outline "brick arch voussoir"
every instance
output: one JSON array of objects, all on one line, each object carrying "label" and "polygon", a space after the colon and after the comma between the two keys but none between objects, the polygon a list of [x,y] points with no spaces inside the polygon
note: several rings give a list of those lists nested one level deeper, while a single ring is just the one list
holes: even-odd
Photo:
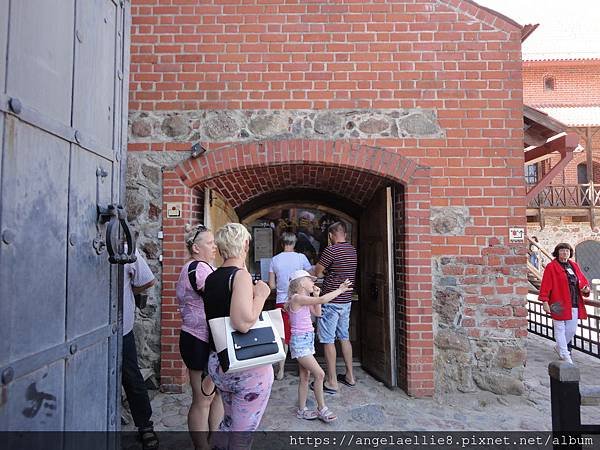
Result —
[{"label": "brick arch voussoir", "polygon": [[192,187],[219,176],[241,170],[280,165],[315,164],[352,169],[389,179],[404,185],[408,184],[418,167],[416,162],[397,153],[382,148],[343,141],[290,140],[286,141],[271,141],[233,144],[211,150],[197,158],[184,160],[174,168],[185,186]]}]

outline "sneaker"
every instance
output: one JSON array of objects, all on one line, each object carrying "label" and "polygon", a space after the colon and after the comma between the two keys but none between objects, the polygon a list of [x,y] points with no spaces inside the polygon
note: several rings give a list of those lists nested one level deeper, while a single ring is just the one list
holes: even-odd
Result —
[{"label": "sneaker", "polygon": [[567,355],[563,357],[563,361],[564,361],[570,364],[574,365],[573,361],[570,355]]}]

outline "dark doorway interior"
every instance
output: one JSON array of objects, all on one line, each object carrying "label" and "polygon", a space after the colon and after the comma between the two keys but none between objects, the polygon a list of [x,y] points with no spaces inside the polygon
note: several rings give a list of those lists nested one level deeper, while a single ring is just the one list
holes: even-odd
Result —
[{"label": "dark doorway interior", "polygon": [[[313,265],[318,262],[320,254],[329,243],[327,239],[327,226],[337,220],[343,220],[348,228],[348,240],[358,249],[359,265],[354,293],[350,324],[350,339],[352,344],[354,364],[360,365],[379,380],[390,386],[396,385],[396,355],[394,313],[393,250],[393,232],[392,195],[391,188],[384,187],[377,192],[366,207],[358,208],[349,201],[319,202],[319,195],[310,195],[311,201],[294,200],[294,196],[274,194],[270,204],[267,196],[254,204],[255,208],[251,209],[246,205],[238,209],[240,220],[251,230],[254,238],[247,263],[249,271],[258,279],[268,280],[268,269],[271,257],[282,251],[280,236],[283,231],[293,231],[298,237],[297,252],[304,253]],[[316,357],[324,364],[322,346],[316,343]],[[274,307],[276,297],[272,294],[268,308]],[[338,346],[338,365],[344,365]],[[290,370],[296,367],[295,361],[288,360]],[[339,206],[346,204],[352,206],[342,211]],[[327,198],[327,194],[321,192],[321,198]],[[332,204],[339,205],[335,209]]]}]

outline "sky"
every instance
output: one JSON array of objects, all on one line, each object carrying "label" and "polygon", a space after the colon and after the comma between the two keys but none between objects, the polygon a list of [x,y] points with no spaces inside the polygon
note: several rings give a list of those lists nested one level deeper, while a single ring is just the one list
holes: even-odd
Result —
[{"label": "sky", "polygon": [[523,59],[568,58],[581,58],[600,57],[600,0],[473,0],[479,4],[495,10],[523,25],[540,23],[539,27],[533,33],[523,44]]}]

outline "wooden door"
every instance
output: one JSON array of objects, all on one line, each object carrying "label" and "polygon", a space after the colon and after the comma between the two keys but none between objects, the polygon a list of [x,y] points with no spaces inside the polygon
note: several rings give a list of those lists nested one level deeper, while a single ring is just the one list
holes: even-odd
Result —
[{"label": "wooden door", "polygon": [[[239,218],[233,207],[232,207],[227,200],[216,191],[207,187],[205,190],[205,202],[204,209],[205,225],[214,232],[227,223],[234,222],[232,223],[239,222]],[[223,260],[218,253],[215,262],[216,266],[220,266],[222,264]]]},{"label": "wooden door", "polygon": [[392,263],[393,240],[392,225],[392,193],[390,187],[379,190],[362,214],[360,225],[359,258],[360,294],[360,308],[362,368],[389,386],[396,385],[394,330],[394,291]]}]

